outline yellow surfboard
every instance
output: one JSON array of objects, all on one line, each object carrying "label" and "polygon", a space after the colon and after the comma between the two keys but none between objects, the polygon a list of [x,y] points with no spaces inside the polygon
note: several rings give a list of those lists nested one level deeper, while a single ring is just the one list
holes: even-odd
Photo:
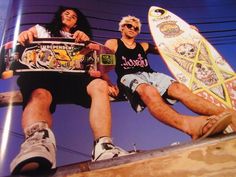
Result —
[{"label": "yellow surfboard", "polygon": [[199,33],[195,30],[187,23],[179,17],[167,10],[156,6],[153,6],[149,9],[148,16],[149,27],[155,43],[159,50],[161,56],[176,79],[190,88],[194,93],[199,95],[219,106],[232,108],[236,111],[236,74],[232,68],[212,45]]}]

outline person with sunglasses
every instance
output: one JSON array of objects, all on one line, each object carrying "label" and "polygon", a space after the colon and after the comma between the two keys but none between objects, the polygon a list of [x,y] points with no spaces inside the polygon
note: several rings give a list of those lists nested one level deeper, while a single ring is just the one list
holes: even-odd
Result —
[{"label": "person with sunglasses", "polygon": [[[146,107],[147,107],[152,116],[158,120],[189,135],[194,140],[207,137],[222,132],[231,123],[232,115],[236,113],[231,110],[226,110],[213,104],[202,98],[194,94],[184,85],[167,75],[155,71],[150,67],[147,55],[148,53],[159,54],[157,49],[155,46],[145,42],[140,43],[135,40],[141,30],[141,24],[140,19],[130,15],[122,18],[119,24],[119,30],[121,33],[121,39],[110,39],[105,42],[106,46],[115,52],[116,58],[116,62],[115,71],[117,75],[117,83],[118,87],[113,85],[108,75],[104,75],[103,78],[107,81],[110,86],[109,93],[110,95],[118,98],[124,95],[129,101],[132,107],[136,112],[140,112]],[[174,110],[170,105],[175,103],[176,101],[180,101],[191,110],[196,113],[201,114],[198,116],[190,116],[181,114]]]},{"label": "person with sunglasses", "polygon": [[[40,172],[56,168],[56,143],[54,134],[52,130],[53,119],[51,115],[55,112],[57,103],[70,103],[79,105],[85,108],[90,108],[89,120],[94,138],[94,148],[92,154],[92,161],[102,160],[130,154],[112,143],[111,132],[111,114],[110,103],[108,93],[108,85],[105,81],[98,77],[98,73],[92,71],[88,74],[82,74],[76,75],[44,72],[26,73],[20,75],[17,81],[23,96],[22,128],[25,136],[25,140],[21,146],[20,151],[10,164],[10,170],[12,174],[33,173]],[[23,45],[32,41],[36,38],[46,38],[55,37],[74,38],[76,42],[88,41],[90,38],[84,31],[89,32],[90,28],[81,12],[75,8],[67,7],[60,7],[56,13],[51,23],[45,26],[36,25],[27,30],[20,33],[17,40]],[[73,141],[76,138],[72,137]]]}]

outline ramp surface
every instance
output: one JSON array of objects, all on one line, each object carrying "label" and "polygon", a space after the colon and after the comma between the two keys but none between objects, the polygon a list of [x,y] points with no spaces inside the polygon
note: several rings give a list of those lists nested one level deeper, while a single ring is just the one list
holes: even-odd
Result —
[{"label": "ramp surface", "polygon": [[53,177],[129,177],[173,177],[171,176],[180,177],[218,177],[236,177],[236,133],[231,133],[233,134],[222,135],[200,141],[188,142],[186,143],[163,148],[149,151],[141,152],[127,156],[121,157],[114,159],[106,160],[93,163],[89,161],[69,165],[60,167],[46,174],[45,173],[39,174],[36,176]]}]

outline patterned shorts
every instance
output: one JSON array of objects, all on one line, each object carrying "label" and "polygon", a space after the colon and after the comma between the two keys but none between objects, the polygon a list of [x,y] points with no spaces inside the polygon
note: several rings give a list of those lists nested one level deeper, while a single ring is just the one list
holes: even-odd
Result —
[{"label": "patterned shorts", "polygon": [[145,83],[151,85],[155,87],[166,102],[170,104],[173,104],[177,101],[170,98],[169,99],[166,93],[168,87],[176,80],[171,77],[167,75],[161,73],[155,72],[151,73],[143,72],[137,72],[139,73],[132,74],[128,74],[123,76],[120,81],[121,83],[122,88],[127,98],[130,102],[133,108],[136,112],[140,112],[141,111],[145,108],[145,105],[139,97],[137,93],[135,92],[137,87],[141,84]]}]

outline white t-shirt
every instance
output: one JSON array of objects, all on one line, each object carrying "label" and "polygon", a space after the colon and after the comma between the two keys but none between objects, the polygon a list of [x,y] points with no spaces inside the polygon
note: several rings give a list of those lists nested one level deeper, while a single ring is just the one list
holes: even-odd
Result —
[{"label": "white t-shirt", "polygon": [[[42,26],[37,24],[36,26],[35,24],[35,26],[37,33],[38,38],[50,38],[51,36],[50,32],[46,30],[46,28]],[[62,36],[63,37],[68,38],[72,38],[72,34],[68,32],[62,31],[60,31],[60,33]]]}]

